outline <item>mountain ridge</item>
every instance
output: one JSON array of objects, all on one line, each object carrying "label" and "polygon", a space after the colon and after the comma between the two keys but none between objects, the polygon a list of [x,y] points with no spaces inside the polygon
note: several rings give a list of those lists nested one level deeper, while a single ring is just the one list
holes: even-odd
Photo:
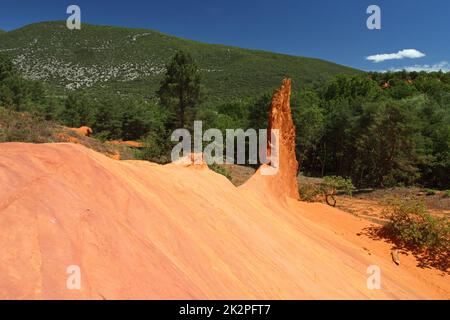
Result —
[{"label": "mountain ridge", "polygon": [[82,89],[96,93],[108,93],[113,92],[148,97],[153,97],[165,70],[165,65],[177,50],[184,50],[190,52],[198,63],[210,99],[226,100],[263,94],[269,91],[286,76],[292,76],[295,89],[320,83],[338,74],[357,74],[361,71],[319,59],[302,57],[219,44],[212,44],[181,38],[150,29],[82,24],[81,30],[68,30],[65,25],[65,21],[46,21],[32,24],[1,34],[0,41],[0,51],[9,54],[18,68],[26,78],[45,81],[55,94],[65,93],[69,90]]}]

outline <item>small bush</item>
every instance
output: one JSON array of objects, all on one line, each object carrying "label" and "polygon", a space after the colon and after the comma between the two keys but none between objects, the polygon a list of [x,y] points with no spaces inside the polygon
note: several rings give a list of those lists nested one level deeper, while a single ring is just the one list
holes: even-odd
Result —
[{"label": "small bush", "polygon": [[446,198],[450,198],[450,190],[446,190],[445,192],[444,190],[443,197]]},{"label": "small bush", "polygon": [[339,176],[328,176],[324,178],[324,182],[322,186],[324,190],[324,194],[333,195],[337,193],[335,192],[341,192],[351,196],[355,189],[354,185],[352,183],[351,179],[344,178]]},{"label": "small bush", "polygon": [[315,184],[309,183],[304,183],[299,185],[299,193],[300,197],[303,201],[312,202],[316,201],[317,197],[323,194],[319,186]]},{"label": "small bush", "polygon": [[350,195],[351,196],[355,188],[350,180],[339,176],[328,176],[323,179],[323,182],[319,184],[309,183],[303,183],[299,185],[299,192],[301,199],[305,201],[312,202],[316,201],[320,197],[324,197],[324,198],[328,205],[335,206],[336,202],[334,196],[338,192]]},{"label": "small bush", "polygon": [[146,136],[143,140],[143,146],[142,150],[136,153],[135,155],[138,159],[145,160],[158,163],[162,163],[162,164],[170,162],[170,147],[169,143],[165,134],[159,134],[159,132],[152,132]]},{"label": "small bush", "polygon": [[401,201],[397,201],[389,205],[383,212],[388,221],[383,228],[386,233],[394,238],[404,245],[410,247],[434,250],[439,249],[449,250],[450,246],[450,220],[446,217],[441,218],[435,217],[428,213],[426,207],[422,202],[415,200],[405,200]]},{"label": "small bush", "polygon": [[423,192],[428,196],[432,196],[436,195],[436,191],[432,189],[424,189]]}]

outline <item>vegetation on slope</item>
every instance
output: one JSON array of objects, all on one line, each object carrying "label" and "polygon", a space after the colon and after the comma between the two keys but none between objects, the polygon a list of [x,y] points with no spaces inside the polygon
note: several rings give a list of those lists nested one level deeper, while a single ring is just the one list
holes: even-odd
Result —
[{"label": "vegetation on slope", "polygon": [[89,92],[110,94],[118,92],[124,94],[148,98],[154,97],[164,73],[166,64],[178,50],[189,52],[197,62],[210,100],[225,100],[260,95],[277,86],[285,75],[290,75],[298,87],[319,84],[338,74],[355,74],[360,71],[316,59],[297,57],[255,50],[249,50],[228,46],[207,44],[175,37],[151,30],[89,25],[84,23],[81,30],[68,30],[63,21],[33,24],[1,35],[0,50],[10,55],[21,72],[29,79],[42,80],[50,84],[51,92],[66,93],[67,89],[85,89]]},{"label": "vegetation on slope", "polygon": [[39,143],[56,142],[54,135],[56,128],[55,123],[47,122],[40,118],[37,118],[27,113],[21,113],[0,107],[0,142],[22,142]]},{"label": "vegetation on slope", "polygon": [[392,242],[397,249],[404,250],[412,253],[418,261],[420,267],[425,268],[434,267],[446,273],[450,273],[450,218],[447,216],[438,216],[430,214],[423,202],[416,200],[399,200],[397,199],[388,204],[382,212],[386,221],[381,227],[373,227],[369,229],[369,234],[376,239],[384,239]]},{"label": "vegetation on slope", "polygon": [[384,232],[393,236],[404,245],[415,248],[426,249],[433,251],[438,251],[442,250],[447,251],[448,256],[450,253],[450,219],[447,217],[437,217],[429,214],[423,202],[412,200],[406,201],[397,201],[392,203],[385,209],[384,214],[388,221],[384,226]]}]

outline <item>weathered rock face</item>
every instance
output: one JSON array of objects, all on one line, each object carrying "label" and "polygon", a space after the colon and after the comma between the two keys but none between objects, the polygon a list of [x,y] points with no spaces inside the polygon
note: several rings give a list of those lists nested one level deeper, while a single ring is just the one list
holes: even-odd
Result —
[{"label": "weathered rock face", "polygon": [[[295,144],[296,130],[292,119],[290,103],[291,87],[291,79],[285,79],[280,89],[275,92],[273,96],[268,125],[268,148],[267,152],[270,161],[270,165],[262,165],[255,174],[244,186],[244,188],[263,190],[266,195],[276,198],[283,198],[287,197],[299,199],[297,177],[298,163],[296,159],[295,148]],[[271,129],[278,129],[278,155],[275,149],[271,151],[271,143],[273,143],[271,135]],[[267,174],[267,170],[272,167],[274,174]]]},{"label": "weathered rock face", "polygon": [[112,145],[124,145],[133,148],[142,148],[144,147],[142,143],[141,142],[133,141],[114,140],[109,141],[105,142]]},{"label": "weathered rock face", "polygon": [[74,132],[80,136],[84,136],[89,137],[93,132],[94,131],[90,128],[91,127],[83,126],[79,128],[68,128],[69,130]]},{"label": "weathered rock face", "polygon": [[[279,186],[284,185],[283,189],[286,193],[287,196],[297,199],[299,198],[297,179],[298,164],[295,151],[296,149],[296,129],[292,117],[290,104],[291,88],[291,79],[285,79],[280,89],[276,91],[272,99],[272,103],[269,118],[269,124],[268,129],[279,129],[279,171],[276,177]],[[269,136],[268,154],[274,156],[270,149],[271,138]]]}]

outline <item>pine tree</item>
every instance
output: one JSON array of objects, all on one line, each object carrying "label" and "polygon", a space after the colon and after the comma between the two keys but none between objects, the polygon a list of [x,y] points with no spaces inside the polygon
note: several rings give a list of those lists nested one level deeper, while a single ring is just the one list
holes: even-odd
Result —
[{"label": "pine tree", "polygon": [[15,70],[12,62],[10,58],[3,54],[0,54],[0,82],[14,75],[15,75]]},{"label": "pine tree", "polygon": [[193,111],[202,101],[201,95],[200,76],[198,68],[192,57],[186,52],[180,51],[175,55],[171,61],[166,67],[167,69],[165,77],[162,81],[159,91],[157,93],[163,106],[167,107],[175,116],[173,123],[178,128],[184,128],[188,120],[188,111]]}]

